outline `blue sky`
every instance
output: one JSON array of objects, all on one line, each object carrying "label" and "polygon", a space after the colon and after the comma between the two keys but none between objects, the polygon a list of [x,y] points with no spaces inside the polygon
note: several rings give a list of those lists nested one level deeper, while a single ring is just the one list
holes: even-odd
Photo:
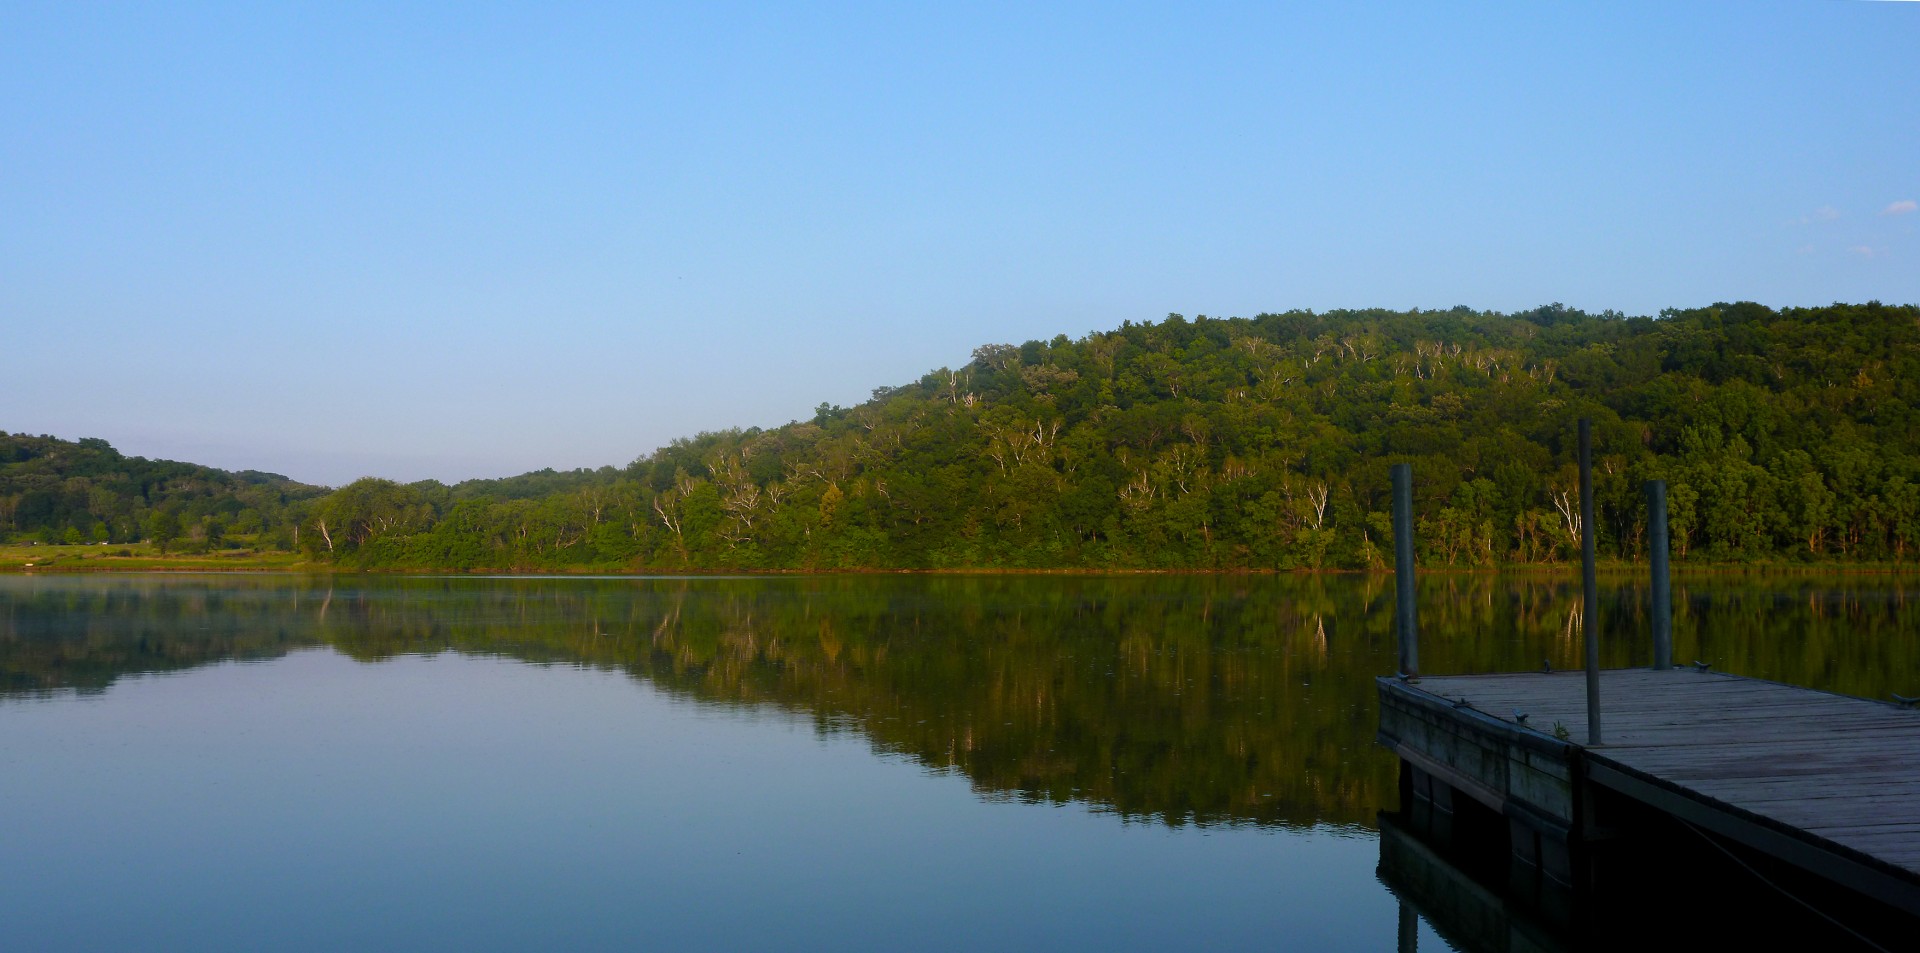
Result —
[{"label": "blue sky", "polygon": [[626,462],[676,437],[727,426],[774,425],[965,360],[976,344],[1081,334],[1160,316],[1379,306],[1520,309],[1550,302],[1639,314],[1733,299],[1784,305],[1920,299],[1920,3],[919,5],[915,4],[458,5],[26,4],[0,3],[0,430],[106,437],[124,450],[337,484],[361,475],[449,479]]}]

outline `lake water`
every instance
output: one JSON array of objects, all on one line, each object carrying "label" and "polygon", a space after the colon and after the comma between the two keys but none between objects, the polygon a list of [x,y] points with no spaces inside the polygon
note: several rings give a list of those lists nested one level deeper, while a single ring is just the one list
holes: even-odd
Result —
[{"label": "lake water", "polygon": [[[1395,807],[1395,763],[1374,747],[1374,677],[1394,668],[1390,577],[892,576],[650,579],[234,576],[0,576],[0,948],[29,950],[480,949],[1176,949],[1235,946],[1340,950],[1393,949],[1401,905],[1380,878],[1379,811]],[[1897,576],[1684,579],[1676,584],[1676,660],[1856,694],[1920,693],[1920,587]],[[1577,584],[1552,577],[1429,576],[1422,583],[1422,667],[1438,673],[1578,667]],[[1645,664],[1645,589],[1636,581],[1605,584],[1602,621],[1606,665]],[[1450,948],[1423,918],[1420,949]]]}]

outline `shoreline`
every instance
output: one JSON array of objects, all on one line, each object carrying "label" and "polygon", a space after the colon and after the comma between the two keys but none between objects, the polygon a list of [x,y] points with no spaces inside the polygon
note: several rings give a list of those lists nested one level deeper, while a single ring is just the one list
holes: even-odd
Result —
[{"label": "shoreline", "polygon": [[[507,568],[476,569],[423,567],[355,568],[308,562],[271,563],[231,561],[223,563],[216,557],[203,562],[141,557],[115,564],[123,556],[91,560],[57,559],[46,564],[0,564],[0,575],[171,574],[203,573],[329,575],[376,575],[600,577],[827,576],[871,575],[1022,576],[1393,576],[1392,569],[1156,568],[1102,567],[1023,568],[1017,567],[881,568],[741,568],[737,567]],[[1715,563],[1672,567],[1673,579],[1745,576],[1920,576],[1920,564],[1761,564]],[[1511,564],[1486,567],[1416,567],[1419,575],[1464,578],[1494,576],[1578,577],[1578,564]],[[1647,563],[1597,564],[1596,574],[1612,577],[1647,574]]]}]

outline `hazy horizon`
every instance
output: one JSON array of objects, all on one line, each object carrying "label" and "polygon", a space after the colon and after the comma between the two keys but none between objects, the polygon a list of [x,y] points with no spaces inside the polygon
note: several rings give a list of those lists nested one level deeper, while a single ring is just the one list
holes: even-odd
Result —
[{"label": "hazy horizon", "polygon": [[[230,464],[214,463],[204,458],[144,452],[109,441],[124,456],[137,456],[152,459],[166,459],[210,466],[234,472],[251,470],[272,473],[305,483],[336,488],[357,479],[368,478],[392,479],[402,483],[409,483],[430,480],[452,485],[471,480],[485,480],[509,478],[535,472],[548,471],[564,472],[578,470],[596,470],[604,467],[623,468],[638,459],[648,456],[674,439],[696,437],[696,432],[673,435],[659,445],[637,450],[624,459],[564,466],[550,464],[538,465],[508,473],[475,473],[449,478],[438,476],[397,477],[392,474],[375,470],[360,472],[351,477],[330,481],[305,479],[298,473],[292,473],[244,463]],[[708,428],[713,429],[747,429],[755,427],[770,429],[811,418],[813,411],[809,409],[777,422],[740,423],[728,428]],[[99,434],[45,434],[34,432],[36,436],[43,435],[71,441],[99,437]],[[330,461],[316,457],[308,461],[314,468],[327,468]],[[1226,319],[1254,316],[1210,315],[1204,317]],[[951,363],[955,368],[968,361],[963,359]],[[1625,317],[1659,317],[1656,315],[1625,315]],[[244,458],[245,448],[240,448],[236,451]],[[851,406],[865,401],[855,400],[846,405]],[[221,448],[210,448],[209,452],[219,452]],[[1282,313],[1271,308],[1268,313]],[[919,380],[919,375],[915,375],[912,380]],[[1134,319],[1136,325],[1144,322]],[[8,429],[0,426],[0,431]],[[12,431],[19,434],[25,431]],[[1143,323],[1154,323],[1150,320]]]},{"label": "hazy horizon", "polygon": [[375,6],[0,9],[0,315],[9,381],[0,392],[0,430],[107,439],[123,452],[340,485],[362,475],[450,481],[624,463],[700,430],[777,425],[964,360],[979,344],[1072,336],[1163,316],[1368,307],[1518,311],[1549,303],[1637,314],[1743,299],[1779,307],[1920,300],[1920,67],[1910,53],[1920,5],[1879,3],[1538,6],[1271,9],[1258,5],[913,8],[847,5],[397,11]]}]

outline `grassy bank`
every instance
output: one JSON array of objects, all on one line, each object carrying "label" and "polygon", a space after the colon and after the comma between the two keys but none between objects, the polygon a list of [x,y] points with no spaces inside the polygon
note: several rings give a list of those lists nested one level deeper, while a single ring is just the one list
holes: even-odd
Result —
[{"label": "grassy bank", "polygon": [[211,551],[201,554],[176,552],[162,553],[150,543],[133,544],[79,544],[75,545],[9,544],[0,545],[0,572],[17,571],[264,571],[331,568],[310,563],[299,553],[250,548]]}]

